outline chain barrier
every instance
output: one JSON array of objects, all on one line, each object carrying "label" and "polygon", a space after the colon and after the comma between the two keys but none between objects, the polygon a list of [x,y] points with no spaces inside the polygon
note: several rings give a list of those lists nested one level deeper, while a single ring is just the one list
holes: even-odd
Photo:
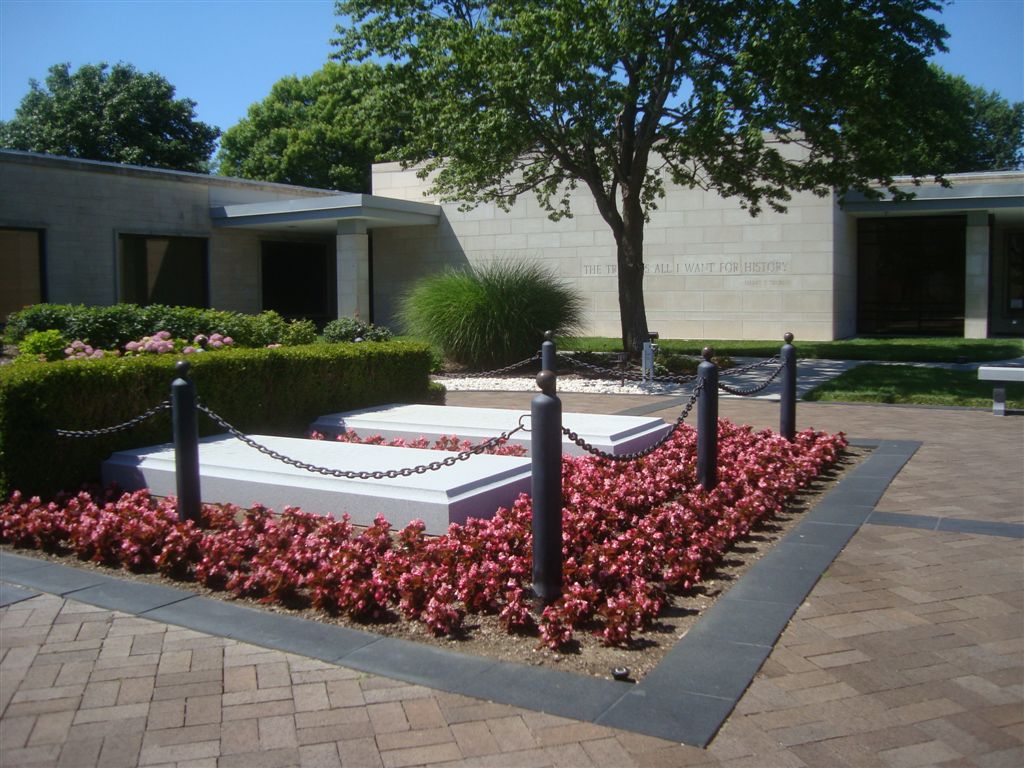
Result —
[{"label": "chain barrier", "polygon": [[590,371],[608,378],[641,382],[658,382],[680,384],[686,384],[697,379],[697,375],[679,375],[657,376],[646,378],[642,374],[634,371],[610,369],[592,364],[567,355],[559,355],[559,359],[566,361],[571,365]]},{"label": "chain barrier", "polygon": [[59,429],[53,430],[58,437],[69,438],[81,438],[102,436],[112,434],[130,429],[163,411],[172,408],[169,398],[139,415],[121,424],[108,427],[89,430],[71,430]]},{"label": "chain barrier", "polygon": [[257,442],[240,431],[203,404],[197,402],[197,408],[204,413],[217,425],[229,432],[232,436],[263,454],[283,463],[312,473],[346,479],[392,479],[420,474],[451,466],[502,444],[519,431],[528,429],[521,423],[527,415],[521,416],[517,427],[470,448],[449,456],[444,459],[417,466],[383,471],[359,471],[332,469],[304,462],[287,456]]},{"label": "chain barrier", "polygon": [[673,437],[690,413],[704,387],[705,379],[700,379],[692,392],[689,400],[667,433],[655,443],[642,450],[626,454],[617,455],[606,452],[593,446],[575,432],[563,426],[560,431],[576,445],[591,455],[614,462],[623,462],[636,460],[649,455],[663,446]]},{"label": "chain barrier", "polygon": [[539,352],[530,357],[502,368],[483,372],[461,373],[450,373],[436,374],[440,378],[450,378],[454,379],[465,378],[469,379],[474,378],[485,378],[507,373],[527,365],[542,358]]},{"label": "chain barrier", "polygon": [[753,395],[764,390],[777,378],[784,368],[783,364],[779,363],[775,369],[768,378],[764,381],[747,389],[740,389],[731,387],[721,382],[717,383],[719,389],[733,395],[744,397]]},{"label": "chain barrier", "polygon": [[774,356],[757,362],[740,367],[720,369],[719,376],[730,375],[743,374],[771,364],[780,364],[780,360],[779,356]]}]

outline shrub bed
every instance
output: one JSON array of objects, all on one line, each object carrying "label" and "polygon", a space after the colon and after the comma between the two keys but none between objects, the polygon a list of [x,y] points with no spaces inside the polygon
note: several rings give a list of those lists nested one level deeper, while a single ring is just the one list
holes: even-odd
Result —
[{"label": "shrub bed", "polygon": [[142,337],[165,331],[175,338],[193,339],[197,335],[219,334],[232,337],[238,345],[248,347],[260,347],[270,344],[298,345],[312,343],[316,338],[316,327],[311,321],[288,321],[272,310],[252,316],[236,312],[177,306],[120,304],[109,306],[38,304],[13,313],[8,317],[4,331],[4,343],[16,345],[32,332],[55,330],[68,342],[79,340],[97,349],[114,350]]},{"label": "shrub bed", "polygon": [[845,444],[844,436],[803,431],[792,444],[773,434],[720,422],[720,484],[708,493],[696,482],[694,429],[683,427],[662,449],[625,467],[589,457],[563,457],[564,596],[539,614],[531,609],[531,501],[524,493],[510,509],[500,508],[492,519],[453,524],[446,535],[428,539],[417,521],[396,533],[382,516],[362,532],[354,529],[346,515],[337,520],[287,507],[280,517],[261,507],[241,513],[237,508],[205,506],[199,524],[177,522],[172,500],[156,500],[143,490],[112,501],[82,495],[48,505],[16,493],[0,507],[0,541],[60,553],[74,552],[79,558],[135,571],[154,571],[242,596],[312,608],[362,621],[386,619],[397,613],[441,636],[460,633],[466,613],[493,613],[509,632],[536,632],[544,646],[562,648],[577,631],[594,631],[606,645],[627,645],[658,616],[672,593],[686,592],[716,565],[733,541],[746,534],[756,522],[780,510],[793,494],[835,461]]},{"label": "shrub bed", "polygon": [[[54,429],[87,430],[123,423],[168,398],[177,357],[159,355],[3,366],[0,370],[0,496],[7,496],[14,488],[48,497],[59,491],[76,489],[99,478],[100,463],[113,451],[167,442],[171,439],[170,413],[164,412],[128,431],[106,436],[76,439],[57,438]],[[230,353],[189,356],[200,400],[243,431],[284,435],[303,435],[315,417],[333,412],[392,402],[423,402],[436,397],[427,379],[432,357],[424,345],[400,342],[341,345],[320,344],[272,349],[234,349]],[[199,417],[202,435],[220,431],[204,416]]]}]

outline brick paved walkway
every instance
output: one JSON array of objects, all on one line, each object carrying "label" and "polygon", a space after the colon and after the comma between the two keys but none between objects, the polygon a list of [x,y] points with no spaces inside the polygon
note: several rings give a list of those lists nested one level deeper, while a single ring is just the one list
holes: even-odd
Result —
[{"label": "brick paved walkway", "polygon": [[[706,750],[414,686],[42,594],[0,610],[0,764],[4,766],[395,766],[679,766],[690,765],[769,766],[1018,766],[1024,764],[1024,540],[865,524],[807,598],[725,726]],[[877,509],[913,515],[1020,523],[1024,518],[1024,419],[973,411],[800,404],[799,423],[874,438],[922,440],[922,447],[890,487]],[[722,416],[760,426],[775,425],[777,404],[722,400]],[[649,402],[644,397],[564,396],[566,409],[615,412]],[[530,396],[459,392],[448,397],[451,404],[526,407]],[[658,415],[674,417],[675,406]]]}]

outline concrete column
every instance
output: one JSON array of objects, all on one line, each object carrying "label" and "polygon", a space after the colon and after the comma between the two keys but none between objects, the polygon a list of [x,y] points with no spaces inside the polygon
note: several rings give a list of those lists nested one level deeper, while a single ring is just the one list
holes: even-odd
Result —
[{"label": "concrete column", "polygon": [[988,334],[989,294],[990,235],[988,219],[988,212],[968,212],[965,243],[965,315],[964,338],[986,338]]},{"label": "concrete column", "polygon": [[337,281],[337,313],[339,317],[350,317],[357,314],[363,321],[370,322],[369,267],[369,242],[365,221],[338,221],[337,225],[336,246]]}]

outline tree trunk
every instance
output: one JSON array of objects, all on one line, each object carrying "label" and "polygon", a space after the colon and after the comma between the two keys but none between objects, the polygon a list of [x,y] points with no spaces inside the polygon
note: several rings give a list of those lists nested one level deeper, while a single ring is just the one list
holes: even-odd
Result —
[{"label": "tree trunk", "polygon": [[638,205],[635,211],[626,203],[623,210],[621,234],[617,238],[617,261],[618,289],[623,349],[632,359],[640,355],[643,343],[649,340],[643,288],[644,269],[643,258],[643,235],[644,219]]}]

